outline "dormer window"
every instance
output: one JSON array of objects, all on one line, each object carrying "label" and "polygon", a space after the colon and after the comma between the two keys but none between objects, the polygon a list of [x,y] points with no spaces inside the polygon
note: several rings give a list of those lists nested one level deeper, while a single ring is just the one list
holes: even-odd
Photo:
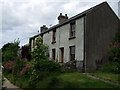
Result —
[{"label": "dormer window", "polygon": [[70,23],[70,38],[74,38],[76,33],[76,26],[75,22],[76,21]]},{"label": "dormer window", "polygon": [[52,42],[52,43],[56,43],[56,30],[53,30]]}]

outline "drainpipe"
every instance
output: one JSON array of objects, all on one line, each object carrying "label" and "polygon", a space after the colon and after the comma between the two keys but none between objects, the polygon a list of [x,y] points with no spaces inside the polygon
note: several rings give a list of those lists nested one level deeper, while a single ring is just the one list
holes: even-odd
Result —
[{"label": "drainpipe", "polygon": [[86,16],[84,16],[84,62],[83,66],[84,70],[83,72],[86,72]]}]

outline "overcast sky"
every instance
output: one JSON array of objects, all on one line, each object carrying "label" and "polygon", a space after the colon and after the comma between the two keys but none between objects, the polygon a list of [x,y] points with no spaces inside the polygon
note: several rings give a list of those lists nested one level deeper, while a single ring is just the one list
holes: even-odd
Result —
[{"label": "overcast sky", "polygon": [[[83,11],[88,9],[104,1],[105,0],[0,0],[0,48],[5,44],[9,42],[14,42],[14,40],[19,38],[20,42],[20,46],[28,43],[29,37],[31,37],[37,34],[38,34],[38,30],[40,26],[45,25],[47,25],[49,28],[52,23],[52,26],[56,24],[58,24],[58,22],[57,18],[60,13],[67,14],[68,14],[69,17],[71,17],[82,12]],[[106,0],[117,15],[118,15],[118,1],[120,0]]]}]

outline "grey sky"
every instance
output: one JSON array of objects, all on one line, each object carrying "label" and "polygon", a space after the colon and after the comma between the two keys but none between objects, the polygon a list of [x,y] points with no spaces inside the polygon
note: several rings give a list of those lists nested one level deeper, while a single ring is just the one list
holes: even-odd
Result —
[{"label": "grey sky", "polygon": [[[9,42],[13,42],[15,39],[19,38],[20,42],[20,45],[23,45],[28,43],[29,37],[30,37],[35,35],[39,33],[37,32],[40,26],[45,25],[49,26],[50,28],[50,24],[54,25],[58,23],[57,16],[58,18],[59,13],[68,14],[69,17],[71,17],[75,15],[96,5],[104,1],[105,0],[97,0],[93,2],[93,0],[48,0],[50,1],[46,0],[1,0],[0,3],[0,24],[0,48],[5,44]],[[117,15],[118,15],[118,1],[120,0],[106,0],[112,8]]]}]

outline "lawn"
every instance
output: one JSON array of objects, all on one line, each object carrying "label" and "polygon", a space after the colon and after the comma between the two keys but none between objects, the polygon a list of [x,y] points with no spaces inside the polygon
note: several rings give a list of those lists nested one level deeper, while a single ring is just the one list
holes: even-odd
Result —
[{"label": "lawn", "polygon": [[[120,87],[106,83],[102,81],[93,79],[86,76],[82,74],[76,72],[74,73],[64,73],[59,75],[57,74],[54,75],[54,74],[51,76],[49,76],[43,79],[38,82],[37,82],[35,87],[38,88],[120,88]],[[20,79],[19,78],[19,83],[20,81],[22,85],[23,83],[23,85],[19,87],[25,88],[28,88],[28,86],[24,86],[28,84],[27,83],[28,79],[27,81],[22,79],[21,80],[21,82]],[[19,86],[20,84],[19,85],[17,81],[16,80],[16,84]],[[9,78],[10,78],[12,79],[10,75],[9,74]]]},{"label": "lawn", "polygon": [[107,73],[103,72],[105,73],[101,72],[97,72],[93,73],[88,73],[91,75],[98,77],[102,79],[108,80],[115,83],[119,83],[120,85],[120,74]]},{"label": "lawn", "polygon": [[67,74],[62,74],[59,76],[58,77],[59,81],[60,80],[57,86],[59,88],[115,88],[116,86],[103,82],[102,81],[93,79],[86,76],[82,74],[78,73],[65,73]]}]

